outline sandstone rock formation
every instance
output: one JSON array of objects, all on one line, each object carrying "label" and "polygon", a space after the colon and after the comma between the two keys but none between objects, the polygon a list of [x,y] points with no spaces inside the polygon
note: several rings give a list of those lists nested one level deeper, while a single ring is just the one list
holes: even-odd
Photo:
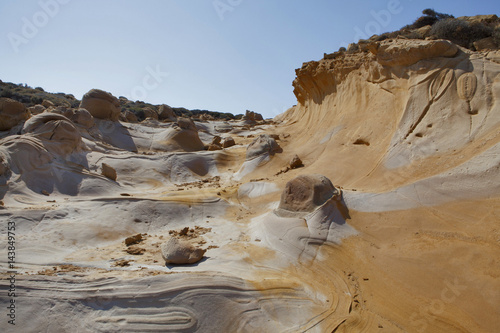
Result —
[{"label": "sandstone rock formation", "polygon": [[22,129],[22,133],[41,139],[47,149],[57,155],[66,155],[71,153],[78,149],[81,143],[81,136],[79,132],[72,121],[66,117],[62,115],[54,113],[42,113],[31,118],[25,123]]},{"label": "sandstone rock formation", "polygon": [[246,112],[242,119],[244,121],[251,121],[249,122],[256,121],[261,121],[263,120],[263,116],[261,114],[248,110],[246,110]]},{"label": "sandstone rock formation", "polygon": [[269,135],[265,134],[261,134],[248,146],[246,155],[246,159],[249,160],[256,157],[260,155],[266,154],[273,155],[277,153],[281,152],[281,148],[277,142]]},{"label": "sandstone rock formation", "polygon": [[143,110],[145,118],[151,118],[157,120],[159,119],[158,113],[154,110],[151,108],[144,108]]},{"label": "sandstone rock formation", "polygon": [[79,108],[80,109],[73,110],[73,113],[71,117],[71,120],[76,124],[83,127],[83,128],[88,129],[94,126],[95,122],[94,118],[90,113],[90,112],[85,109]]},{"label": "sandstone rock formation", "polygon": [[84,95],[81,102],[80,107],[86,109],[96,118],[117,121],[120,115],[120,103],[118,99],[111,94],[102,90],[96,89],[92,89]]},{"label": "sandstone rock formation", "polygon": [[225,123],[219,124],[215,126],[215,131],[219,133],[228,133],[232,131],[233,130],[233,126],[230,124],[226,122]]},{"label": "sandstone rock formation", "polygon": [[175,115],[173,109],[168,105],[164,104],[159,107],[158,115],[159,113],[159,119],[161,120],[172,121],[176,121],[177,117]]},{"label": "sandstone rock formation", "polygon": [[2,97],[0,100],[0,131],[5,131],[9,130],[21,122],[29,118],[29,113],[25,106],[21,103],[11,99]]},{"label": "sandstone rock formation", "polygon": [[132,112],[128,110],[126,110],[122,113],[124,120],[124,121],[132,123],[137,123],[138,121],[138,119],[136,115]]},{"label": "sandstone rock formation", "polygon": [[193,121],[189,118],[179,118],[176,123],[173,123],[172,127],[168,128],[158,135],[156,140],[152,143],[151,148],[158,151],[167,151],[171,152],[176,151],[183,151],[187,152],[200,151],[205,149],[205,146],[199,137],[197,128]]},{"label": "sandstone rock formation", "polygon": [[334,187],[330,180],[324,176],[315,174],[311,175],[302,175],[295,178],[288,182],[281,196],[278,212],[285,212],[302,213],[311,212],[322,205],[329,200],[340,195],[340,191]]},{"label": "sandstone rock formation", "polygon": [[231,137],[224,137],[221,143],[223,148],[228,148],[234,146],[236,144],[234,139]]},{"label": "sandstone rock formation", "polygon": [[303,162],[302,161],[299,157],[298,155],[294,155],[292,159],[291,159],[289,163],[289,167],[292,169],[295,169],[303,166]]},{"label": "sandstone rock formation", "polygon": [[115,169],[109,165],[105,163],[102,163],[102,175],[106,177],[111,180],[116,181],[117,177],[117,173]]},{"label": "sandstone rock formation", "polygon": [[201,260],[206,251],[200,248],[198,248],[186,241],[178,239],[176,237],[172,237],[162,245],[161,250],[162,256],[166,264],[192,264],[197,262]]},{"label": "sandstone rock formation", "polygon": [[43,105],[39,104],[33,106],[28,108],[28,110],[32,115],[36,115],[44,112],[46,109]]}]

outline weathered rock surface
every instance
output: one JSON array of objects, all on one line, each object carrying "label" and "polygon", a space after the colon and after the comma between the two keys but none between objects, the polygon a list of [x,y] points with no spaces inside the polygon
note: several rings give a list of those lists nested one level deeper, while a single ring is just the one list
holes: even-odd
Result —
[{"label": "weathered rock surface", "polygon": [[329,179],[321,175],[314,174],[312,175],[301,175],[288,182],[282,194],[279,206],[279,210],[283,210],[293,212],[311,212],[332,198],[340,195],[340,191],[335,188]]},{"label": "weathered rock surface", "polygon": [[29,113],[25,106],[21,103],[11,99],[2,97],[0,100],[0,131],[5,131],[9,130],[21,122],[29,118]]},{"label": "weathered rock surface", "polygon": [[206,251],[206,250],[193,246],[192,244],[186,241],[178,239],[176,237],[172,237],[162,245],[161,250],[162,256],[166,263],[167,264],[192,264],[197,262],[201,260]]},{"label": "weathered rock surface", "polygon": [[102,175],[106,177],[111,180],[116,181],[117,177],[117,173],[115,169],[109,165],[105,163],[102,163]]},{"label": "weathered rock surface", "polygon": [[176,121],[176,117],[174,112],[172,108],[168,105],[164,104],[159,107],[158,115],[159,113],[159,119],[162,120],[172,121]]},{"label": "weathered rock surface", "polygon": [[25,122],[21,132],[40,139],[45,143],[45,147],[54,153],[60,155],[65,155],[73,152],[81,145],[81,135],[71,120],[64,116],[56,113],[42,113],[31,118]]},{"label": "weathered rock surface", "polygon": [[228,148],[234,146],[236,144],[234,139],[231,137],[224,137],[221,143],[223,148]]},{"label": "weathered rock surface", "polygon": [[247,160],[254,158],[260,155],[266,154],[273,155],[282,151],[281,147],[279,145],[270,135],[265,134],[261,134],[248,146],[246,156]]},{"label": "weathered rock surface", "polygon": [[96,118],[117,121],[120,115],[120,104],[119,100],[110,93],[102,90],[97,89],[93,89],[86,93],[83,97],[81,102],[80,107],[88,110],[92,116]]}]

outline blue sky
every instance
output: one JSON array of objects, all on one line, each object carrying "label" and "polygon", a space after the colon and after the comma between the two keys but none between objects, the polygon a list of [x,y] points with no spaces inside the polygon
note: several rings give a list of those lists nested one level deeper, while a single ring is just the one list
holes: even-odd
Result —
[{"label": "blue sky", "polygon": [[295,76],[295,69],[307,61],[321,59],[324,53],[334,52],[344,44],[372,34],[395,30],[414,21],[426,7],[454,15],[500,14],[499,1],[386,0],[382,1],[355,0],[348,2],[320,0],[100,0],[0,0],[0,54],[2,61],[0,68],[0,80],[43,87],[46,91],[72,93],[78,98],[93,87],[106,90],[117,96],[124,96],[153,103],[243,114],[247,108],[272,118],[296,103],[291,84]]}]

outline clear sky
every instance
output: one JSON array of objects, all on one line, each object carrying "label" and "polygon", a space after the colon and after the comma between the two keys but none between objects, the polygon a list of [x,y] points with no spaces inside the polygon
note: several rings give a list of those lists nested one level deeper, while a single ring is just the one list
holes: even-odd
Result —
[{"label": "clear sky", "polygon": [[307,61],[321,59],[324,53],[330,53],[347,43],[372,35],[395,30],[414,21],[426,7],[454,15],[500,14],[500,2],[496,0],[479,1],[401,0],[370,1],[366,0],[336,1],[326,0],[60,0],[0,0],[0,79],[7,82],[26,83],[33,87],[42,86],[46,91],[72,93],[79,99],[90,89],[97,88],[135,100],[139,99],[155,104],[164,104],[242,114],[247,108],[272,118],[296,103],[291,84],[295,76],[295,69]]}]

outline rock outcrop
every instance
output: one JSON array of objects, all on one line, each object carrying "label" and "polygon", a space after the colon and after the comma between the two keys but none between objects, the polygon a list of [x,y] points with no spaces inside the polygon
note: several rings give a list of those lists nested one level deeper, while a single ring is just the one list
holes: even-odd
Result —
[{"label": "rock outcrop", "polygon": [[97,89],[93,89],[86,93],[83,97],[81,102],[80,107],[88,110],[90,114],[96,118],[101,119],[116,121],[119,119],[120,113],[120,104],[119,100],[110,93],[102,90]]},{"label": "rock outcrop", "polygon": [[42,113],[31,118],[25,123],[22,129],[22,133],[35,137],[41,140],[46,148],[51,152],[58,155],[66,155],[75,151],[81,145],[81,136],[79,132],[72,121],[66,117],[62,115],[54,113]]},{"label": "rock outcrop", "polygon": [[158,116],[159,114],[159,120],[168,121],[176,121],[176,117],[174,112],[172,108],[168,105],[164,104],[159,107]]},{"label": "rock outcrop", "polygon": [[278,143],[269,135],[265,134],[261,134],[248,146],[246,154],[246,159],[249,160],[261,155],[268,154],[272,156],[273,155],[282,151],[282,150]]},{"label": "rock outcrop", "polygon": [[283,211],[295,213],[304,213],[311,212],[322,205],[329,200],[340,195],[340,191],[334,187],[329,179],[322,175],[312,174],[314,175],[301,175],[288,182],[281,196],[278,212]]},{"label": "rock outcrop", "polygon": [[21,103],[11,99],[2,97],[0,100],[0,131],[7,131],[9,130],[29,117],[29,113],[25,106]]}]

